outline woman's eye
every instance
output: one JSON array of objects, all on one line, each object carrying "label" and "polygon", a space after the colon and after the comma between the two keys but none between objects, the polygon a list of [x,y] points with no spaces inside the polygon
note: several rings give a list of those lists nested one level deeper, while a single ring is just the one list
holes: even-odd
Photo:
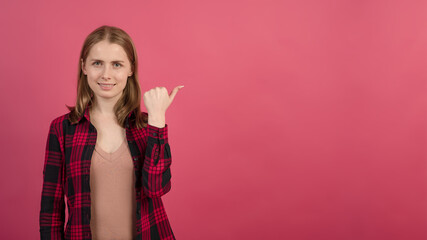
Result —
[{"label": "woman's eye", "polygon": [[99,65],[97,64],[101,62],[94,62],[93,65]]},{"label": "woman's eye", "polygon": [[116,68],[117,67],[120,67],[122,65],[118,63],[115,63]]}]

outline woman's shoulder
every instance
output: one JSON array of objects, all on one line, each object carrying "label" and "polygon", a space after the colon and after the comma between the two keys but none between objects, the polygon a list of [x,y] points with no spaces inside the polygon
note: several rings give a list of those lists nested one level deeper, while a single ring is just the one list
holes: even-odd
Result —
[{"label": "woman's shoulder", "polygon": [[[52,128],[52,126],[65,125],[70,125],[70,119],[71,111],[68,112],[63,114],[62,114],[53,118],[50,124]],[[142,121],[146,123],[148,122],[148,113],[144,111],[140,111],[140,116],[142,117]]]},{"label": "woman's shoulder", "polygon": [[58,136],[58,137],[63,134],[62,133],[64,128],[64,122],[68,120],[68,114],[70,113],[66,113],[59,116],[57,116],[50,120],[49,128],[49,132]]},{"label": "woman's shoulder", "polygon": [[66,112],[68,113],[65,113],[61,115],[57,116],[52,119],[50,123],[51,127],[54,126],[62,125],[65,123],[63,122],[68,122],[69,120],[68,118],[70,114],[70,112]]}]

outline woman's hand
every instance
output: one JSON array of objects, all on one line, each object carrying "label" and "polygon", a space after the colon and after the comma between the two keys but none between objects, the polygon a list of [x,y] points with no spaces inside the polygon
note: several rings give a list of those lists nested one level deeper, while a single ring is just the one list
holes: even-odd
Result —
[{"label": "woman's hand", "polygon": [[170,95],[165,87],[156,87],[151,89],[143,94],[143,99],[148,115],[148,124],[161,128],[165,126],[165,114],[167,109],[173,101],[175,96],[180,89],[185,86],[176,86],[172,91]]}]

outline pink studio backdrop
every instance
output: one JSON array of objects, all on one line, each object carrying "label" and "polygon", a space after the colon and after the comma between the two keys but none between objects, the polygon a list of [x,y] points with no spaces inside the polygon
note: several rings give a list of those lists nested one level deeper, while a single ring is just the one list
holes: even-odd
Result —
[{"label": "pink studio backdrop", "polygon": [[97,27],[104,24],[121,27],[130,34],[136,45],[140,61],[140,82],[143,93],[156,86],[165,86],[170,92],[176,85],[186,85],[175,98],[166,115],[172,156],[172,189],[163,199],[176,239],[287,239],[298,240],[325,239],[368,240],[427,239],[427,113],[427,3],[423,1],[355,1],[328,0],[280,1],[185,1],[4,1],[0,9],[2,35],[0,47],[1,57],[2,112],[1,137],[1,202],[0,239],[38,239],[40,203],[44,154],[49,124],[52,119],[67,112],[65,105],[75,104],[78,57],[84,38]]}]

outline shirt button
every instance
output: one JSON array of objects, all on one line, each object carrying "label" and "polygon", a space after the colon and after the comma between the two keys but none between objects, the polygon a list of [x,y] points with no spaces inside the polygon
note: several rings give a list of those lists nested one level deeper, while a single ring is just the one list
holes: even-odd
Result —
[{"label": "shirt button", "polygon": [[137,196],[140,196],[141,194],[139,190],[137,193]]},{"label": "shirt button", "polygon": [[154,133],[151,135],[156,136],[157,136],[157,133]]},{"label": "shirt button", "polygon": [[163,136],[163,134],[160,134],[161,139]]},{"label": "shirt button", "polygon": [[134,161],[138,160],[138,157],[134,157],[133,160],[136,160]]}]

